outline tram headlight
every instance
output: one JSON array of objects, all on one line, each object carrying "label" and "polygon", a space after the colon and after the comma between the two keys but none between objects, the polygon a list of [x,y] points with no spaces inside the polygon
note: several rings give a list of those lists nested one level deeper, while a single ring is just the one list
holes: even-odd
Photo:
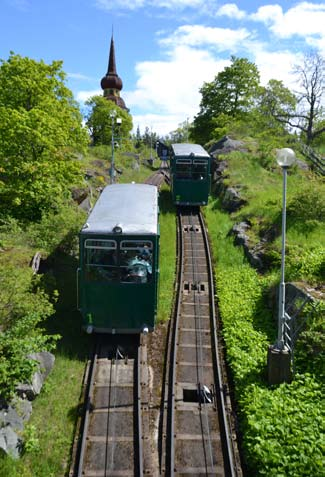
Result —
[{"label": "tram headlight", "polygon": [[118,225],[114,226],[113,231],[113,233],[120,234],[122,233],[122,229],[121,225],[117,224]]}]

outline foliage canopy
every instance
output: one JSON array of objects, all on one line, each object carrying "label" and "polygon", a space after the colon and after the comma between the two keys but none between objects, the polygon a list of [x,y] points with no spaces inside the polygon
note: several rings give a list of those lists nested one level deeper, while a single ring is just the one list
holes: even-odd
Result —
[{"label": "foliage canopy", "polygon": [[86,130],[82,126],[81,114],[71,92],[65,85],[61,61],[53,61],[50,65],[11,53],[7,61],[1,60],[0,69],[0,114],[2,119],[0,126],[0,195],[2,212],[9,213],[17,217],[28,219],[39,219],[43,211],[47,211],[54,207],[57,199],[69,197],[69,185],[81,181],[81,169],[76,157],[76,152],[84,152],[88,141]]},{"label": "foliage canopy", "polygon": [[[114,104],[113,102],[108,100],[102,96],[94,96],[86,102],[87,106],[91,108],[87,118],[86,124],[92,139],[93,145],[110,145],[112,141],[112,124],[114,129],[114,134],[117,138],[117,142],[121,142],[120,138],[125,139],[129,139],[130,133],[133,127],[132,118],[127,111]],[[123,120],[119,126],[116,122],[117,117]]]},{"label": "foliage canopy", "polygon": [[231,65],[226,67],[224,70],[218,73],[213,81],[209,83],[204,83],[200,91],[202,95],[200,110],[194,121],[192,133],[198,142],[205,143],[210,139],[211,133],[215,127],[219,127],[224,122],[217,119],[220,117],[243,118],[252,108],[259,84],[259,72],[256,65],[245,58],[238,58],[231,56]]}]

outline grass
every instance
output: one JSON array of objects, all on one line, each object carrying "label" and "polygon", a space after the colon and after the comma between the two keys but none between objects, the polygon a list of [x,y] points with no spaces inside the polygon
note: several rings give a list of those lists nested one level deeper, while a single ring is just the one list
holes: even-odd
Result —
[{"label": "grass", "polygon": [[[252,245],[259,243],[267,235],[267,250],[273,250],[273,255],[269,257],[271,266],[278,266],[281,248],[282,189],[283,178],[281,169],[277,167],[271,170],[265,169],[259,162],[257,158],[251,155],[237,152],[227,156],[228,167],[226,183],[239,188],[240,196],[248,202],[238,211],[232,214],[232,222],[248,221],[251,226],[247,233]],[[287,217],[286,248],[289,261],[291,253],[293,261],[298,259],[297,248],[301,251],[301,260],[303,260],[303,251],[316,250],[323,254],[325,249],[325,183],[323,179],[313,174],[294,167],[289,171],[287,179]],[[300,280],[311,278],[303,275],[299,277],[295,276],[291,279]],[[314,276],[316,280],[324,281],[325,277]],[[300,267],[302,271],[306,267]]]},{"label": "grass", "polygon": [[[159,167],[158,160],[154,161],[153,166],[149,166],[142,155],[139,154],[138,160],[135,156],[126,155],[126,151],[121,150],[117,150],[114,155],[114,163],[117,170],[122,172],[121,174],[117,173],[117,181],[123,183],[128,183],[133,181],[138,183],[142,182]],[[110,182],[110,173],[111,159],[112,155],[110,146],[100,146],[89,149],[89,154],[85,159],[85,163],[90,170],[94,172],[94,176],[92,180],[95,187],[102,186]],[[150,155],[146,153],[146,157],[150,157]]]},{"label": "grass", "polygon": [[214,253],[214,257],[217,262],[221,262],[226,265],[231,266],[235,264],[239,265],[243,263],[245,259],[242,251],[239,247],[234,249],[233,242],[233,238],[228,235],[234,223],[230,216],[220,210],[220,200],[210,197],[208,207],[203,210],[205,216],[208,224],[209,235],[209,239],[215,253],[218,249],[218,254]]},{"label": "grass", "polygon": [[165,186],[160,193],[160,230],[161,234],[160,241],[160,275],[159,294],[158,317],[158,322],[163,322],[168,320],[170,316],[175,278],[176,244],[176,227],[175,208],[172,203],[169,189]]}]

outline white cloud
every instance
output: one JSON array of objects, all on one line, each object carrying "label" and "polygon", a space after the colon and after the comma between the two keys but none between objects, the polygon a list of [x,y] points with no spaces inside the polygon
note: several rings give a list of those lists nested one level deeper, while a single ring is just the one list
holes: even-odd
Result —
[{"label": "white cloud", "polygon": [[261,85],[266,85],[269,80],[272,79],[282,80],[285,86],[291,88],[295,82],[295,79],[292,70],[293,66],[299,62],[300,55],[287,51],[269,52],[262,48],[257,48],[254,52],[254,61],[260,72]]},{"label": "white cloud", "polygon": [[218,9],[216,13],[216,16],[227,16],[234,19],[240,20],[245,18],[246,17],[246,13],[242,10],[239,9],[236,4],[232,3],[227,3],[229,4],[225,4]]},{"label": "white cloud", "polygon": [[262,22],[267,25],[274,34],[281,38],[288,38],[294,35],[298,35],[302,37],[314,36],[318,35],[324,38],[325,12],[325,4],[316,4],[308,2],[302,2],[284,12],[282,8],[278,5],[267,5],[259,8],[255,14],[251,15],[252,19]]},{"label": "white cloud", "polygon": [[92,90],[90,91],[80,91],[76,93],[76,100],[83,103],[93,96],[100,95],[104,94],[102,90]]},{"label": "white cloud", "polygon": [[[160,134],[165,134],[177,128],[179,124],[188,118],[192,119],[198,113],[201,97],[199,90],[205,81],[212,81],[216,74],[229,64],[229,60],[221,60],[213,57],[208,51],[191,48],[187,46],[177,46],[170,54],[169,60],[163,61],[141,62],[136,65],[136,72],[139,78],[134,91],[126,91],[123,96],[133,115],[135,111],[135,118],[144,116],[136,114],[140,109],[154,112],[160,119],[151,120],[155,130]],[[136,127],[136,118],[133,123]]]},{"label": "white cloud", "polygon": [[117,1],[111,0],[96,0],[95,4],[99,9],[106,10],[126,9],[131,10],[135,10],[144,6],[146,2],[146,0],[115,0]]},{"label": "white cloud", "polygon": [[192,46],[198,46],[203,47],[204,44],[210,46],[220,51],[233,50],[242,45],[243,41],[248,40],[251,35],[249,31],[244,28],[233,30],[226,28],[210,27],[206,27],[202,25],[183,25],[176,30],[172,35],[167,38],[160,40],[160,45],[164,46],[173,47],[180,45]]},{"label": "white cloud", "polygon": [[90,81],[94,81],[94,78],[88,76],[81,73],[67,73],[67,77],[70,79],[81,80]]},{"label": "white cloud", "polygon": [[138,126],[140,127],[140,131],[143,135],[146,127],[152,128],[152,131],[156,133],[161,136],[165,136],[177,128],[179,124],[184,121],[184,116],[176,115],[162,115],[147,113],[149,114],[137,114],[133,115],[133,132],[136,132]]},{"label": "white cloud", "polygon": [[118,9],[134,10],[142,8],[164,8],[170,10],[182,10],[188,8],[198,8],[206,6],[207,1],[203,0],[114,0],[116,1],[108,0],[96,0],[96,5],[99,9],[108,10],[120,10]]},{"label": "white cloud", "polygon": [[166,114],[181,114],[184,118],[188,115],[194,115],[198,110],[198,104],[200,100],[199,88],[201,87],[204,81],[211,81],[217,73],[228,61],[218,61],[211,56],[209,52],[195,49],[185,46],[177,46],[170,55],[170,57],[167,61],[145,62],[138,63],[136,67],[136,71],[139,78],[137,82],[135,91],[125,93],[126,102],[130,108],[143,106],[150,107],[155,111]]},{"label": "white cloud", "polygon": [[250,18],[256,21],[259,21],[264,23],[267,25],[278,23],[282,22],[283,16],[283,11],[281,6],[277,5],[266,5],[266,6],[259,7],[256,13],[251,15]]}]

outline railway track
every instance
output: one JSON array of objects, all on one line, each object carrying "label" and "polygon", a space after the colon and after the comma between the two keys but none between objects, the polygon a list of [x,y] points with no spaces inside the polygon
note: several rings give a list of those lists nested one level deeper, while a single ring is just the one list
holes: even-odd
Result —
[{"label": "railway track", "polygon": [[153,185],[156,185],[160,190],[160,188],[165,181],[168,184],[170,184],[170,178],[169,174],[168,169],[161,167],[160,169],[150,176],[145,180],[145,183]]},{"label": "railway track", "polygon": [[147,399],[145,395],[147,386],[146,367],[146,348],[143,342],[144,337],[106,337],[102,335],[97,339],[92,357],[89,361],[85,378],[85,391],[83,421],[80,426],[80,432],[77,440],[73,466],[70,475],[77,477],[97,477],[143,475],[143,467],[145,452],[143,445],[143,428],[147,425],[142,418]]},{"label": "railway track", "polygon": [[229,396],[225,393],[217,341],[216,322],[216,314],[214,304],[214,289],[212,268],[208,242],[203,220],[198,210],[186,208],[178,210],[178,286],[174,317],[169,330],[166,370],[163,401],[164,405],[161,429],[160,470],[161,474],[169,476],[199,475],[237,477],[242,475],[233,437],[230,432],[229,417],[231,410],[229,404]]}]

